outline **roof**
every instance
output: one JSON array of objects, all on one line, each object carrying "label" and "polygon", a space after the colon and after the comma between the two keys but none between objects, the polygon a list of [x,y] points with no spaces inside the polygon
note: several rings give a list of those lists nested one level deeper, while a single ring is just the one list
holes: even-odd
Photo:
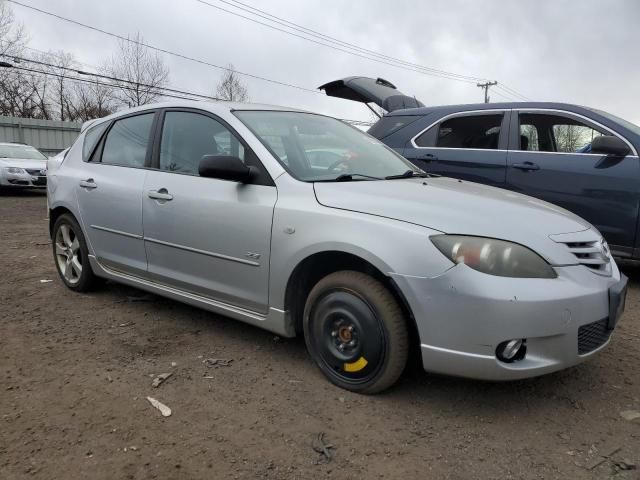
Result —
[{"label": "roof", "polygon": [[142,106],[120,110],[108,116],[88,121],[83,124],[82,131],[86,130],[90,126],[108,120],[118,118],[123,115],[135,112],[164,108],[190,108],[208,111],[215,113],[223,111],[228,112],[242,110],[286,111],[309,113],[305,110],[273,105],[242,102],[214,101],[210,102],[183,100],[177,100],[173,101],[161,102],[147,104]]},{"label": "roof", "polygon": [[400,110],[396,110],[387,114],[388,116],[401,115],[405,116],[410,115],[423,116],[434,112],[451,111],[461,111],[504,109],[529,108],[559,109],[577,111],[586,110],[590,110],[588,107],[572,104],[556,102],[497,102],[495,103],[461,104],[455,105],[448,105],[432,106]]}]

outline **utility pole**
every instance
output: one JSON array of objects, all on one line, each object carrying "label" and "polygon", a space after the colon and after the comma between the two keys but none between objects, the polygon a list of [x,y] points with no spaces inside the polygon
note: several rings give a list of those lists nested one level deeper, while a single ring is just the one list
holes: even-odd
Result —
[{"label": "utility pole", "polygon": [[498,84],[498,82],[496,81],[490,82],[492,81],[488,81],[484,83],[478,83],[477,86],[484,89],[484,103],[489,103],[489,98],[490,100],[488,93],[489,87],[494,86]]}]

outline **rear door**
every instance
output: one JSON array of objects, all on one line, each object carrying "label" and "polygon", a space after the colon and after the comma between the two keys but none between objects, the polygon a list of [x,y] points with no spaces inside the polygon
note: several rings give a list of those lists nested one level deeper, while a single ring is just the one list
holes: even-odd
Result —
[{"label": "rear door", "polygon": [[429,124],[418,134],[407,142],[404,151],[404,156],[419,167],[431,173],[502,187],[505,181],[510,110],[483,110],[482,111],[466,112],[447,115],[434,122],[432,118],[424,120]]},{"label": "rear door", "polygon": [[90,243],[99,262],[110,268],[138,275],[146,275],[147,265],[143,237],[142,212],[142,190],[150,158],[151,134],[155,111],[138,113],[117,119],[111,124],[100,124],[90,129],[85,136],[83,153],[86,157],[78,173],[77,197],[81,216]]},{"label": "rear door", "polygon": [[596,136],[615,134],[605,127],[584,117],[566,112],[538,110],[520,110],[513,113],[508,163],[507,182],[508,188],[557,204],[589,221],[602,233],[617,255],[631,254],[635,239],[640,195],[640,164],[637,156],[629,155],[623,158],[613,158],[603,155],[590,153],[591,142]]},{"label": "rear door", "polygon": [[[268,281],[272,219],[277,193],[271,178],[252,151],[227,124],[210,113],[197,110],[170,109],[164,112],[154,150],[153,161],[154,169],[149,171],[145,179],[142,203],[144,216],[144,235],[150,277],[164,284],[254,311],[266,312],[268,303]],[[198,176],[198,165],[203,155],[234,155],[261,172],[252,185]]]}]

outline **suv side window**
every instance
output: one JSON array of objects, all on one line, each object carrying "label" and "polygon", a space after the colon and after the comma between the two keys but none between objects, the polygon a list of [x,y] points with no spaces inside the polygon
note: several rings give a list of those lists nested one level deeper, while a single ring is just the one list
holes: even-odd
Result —
[{"label": "suv side window", "polygon": [[520,129],[520,150],[568,153],[589,153],[591,149],[591,143],[595,137],[606,134],[604,132],[573,118],[557,115],[523,113],[519,115]]},{"label": "suv side window", "polygon": [[101,157],[101,163],[140,168],[145,166],[145,161],[151,128],[153,122],[154,112],[128,117],[115,121],[112,127],[107,134],[105,141]]},{"label": "suv side window", "polygon": [[429,146],[428,142],[433,130],[437,129],[435,146],[443,148],[476,149],[497,149],[498,145],[501,126],[504,114],[501,113],[497,114],[459,116],[449,119],[433,127],[416,139],[417,146]]},{"label": "suv side window", "polygon": [[200,161],[204,155],[233,155],[245,161],[245,148],[226,126],[212,118],[201,114],[190,112],[168,111],[165,115],[160,146],[159,165],[160,170],[197,175]]}]

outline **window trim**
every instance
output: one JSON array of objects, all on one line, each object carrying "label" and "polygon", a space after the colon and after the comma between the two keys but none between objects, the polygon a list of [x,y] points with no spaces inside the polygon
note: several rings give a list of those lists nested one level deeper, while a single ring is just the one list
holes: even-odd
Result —
[{"label": "window trim", "polygon": [[602,157],[602,154],[571,152],[547,152],[533,151],[514,149],[509,144],[507,149],[494,149],[490,150],[484,149],[470,149],[432,146],[428,147],[420,146],[415,143],[415,140],[425,132],[437,124],[452,117],[468,114],[473,114],[485,112],[508,112],[517,113],[510,118],[515,118],[519,134],[519,120],[518,115],[520,112],[529,113],[554,113],[574,116],[593,124],[619,138],[625,142],[630,148],[631,153],[628,156],[638,157],[638,152],[631,142],[623,136],[595,120],[580,114],[566,110],[547,108],[514,108],[512,109],[490,109],[472,110],[460,112],[454,112],[446,115],[435,121],[411,138],[410,143],[412,148],[419,149],[463,150],[467,151],[516,152],[538,154],[542,153],[546,154],[565,155],[589,155]]},{"label": "window trim", "polygon": [[[158,119],[158,109],[148,109],[150,110],[145,110],[133,112],[111,119],[111,123],[102,135],[92,154],[87,162],[98,165],[106,165],[124,168],[141,169],[149,169],[149,167],[156,126]],[[148,114],[153,114],[152,122],[149,133],[149,137],[147,143],[145,158],[143,166],[134,166],[121,164],[105,163],[102,162],[102,158],[106,139],[113,127],[118,121],[133,117]]]},{"label": "window trim", "polygon": [[[166,113],[173,112],[177,112],[199,114],[218,122],[233,134],[243,147],[245,151],[245,158],[252,157],[261,165],[258,181],[250,183],[250,185],[276,186],[273,179],[265,166],[259,157],[247,143],[245,139],[226,121],[217,115],[209,111],[191,107],[166,107],[158,110],[158,118],[153,133],[153,142],[151,156],[148,168],[153,171],[165,173],[183,175],[200,178],[200,175],[186,172],[179,172],[160,169],[160,149],[162,140],[162,136]],[[238,183],[230,180],[216,179],[208,179],[236,183]]]},{"label": "window trim", "polygon": [[[482,109],[480,110],[471,110],[454,112],[441,117],[413,136],[410,141],[412,148],[419,149],[457,150],[491,152],[503,152],[508,150],[502,149],[485,149],[471,148],[449,147],[425,146],[420,146],[416,143],[416,139],[424,133],[436,125],[452,118],[464,116],[481,116],[484,114],[502,114],[503,116],[501,127],[504,122],[504,116],[512,110],[508,109]],[[504,134],[501,130],[501,136]],[[508,121],[506,125],[510,125]]]}]

